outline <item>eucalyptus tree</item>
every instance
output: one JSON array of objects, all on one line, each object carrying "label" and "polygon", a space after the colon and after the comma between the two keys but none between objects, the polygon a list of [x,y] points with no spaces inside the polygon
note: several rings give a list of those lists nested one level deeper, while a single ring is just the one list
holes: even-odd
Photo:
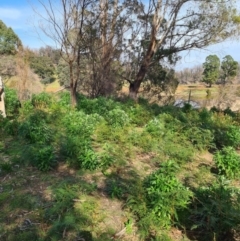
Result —
[{"label": "eucalyptus tree", "polygon": [[[129,47],[129,44],[133,43],[136,40],[140,25],[137,22],[136,13],[139,6],[137,0],[126,0],[122,1],[116,0],[100,0],[98,5],[91,11],[96,15],[100,17],[96,21],[92,21],[86,26],[86,32],[88,32],[88,50],[87,52],[89,72],[91,75],[89,78],[91,90],[92,91],[91,96],[108,95],[114,91],[121,80],[121,74],[123,71],[122,67],[125,63],[124,55]],[[126,44],[126,39],[130,34],[131,38]]]},{"label": "eucalyptus tree", "polygon": [[233,59],[232,56],[228,55],[224,57],[222,63],[221,62],[222,75],[223,83],[225,84],[229,79],[229,78],[237,76],[238,70],[238,62]]},{"label": "eucalyptus tree", "polygon": [[206,60],[203,64],[204,71],[203,72],[203,77],[202,81],[210,85],[208,86],[210,87],[219,79],[220,71],[220,60],[217,55],[210,55],[208,56],[207,56]]},{"label": "eucalyptus tree", "polygon": [[179,52],[192,49],[200,49],[215,43],[221,42],[229,38],[237,35],[239,31],[239,18],[235,9],[236,5],[234,0],[224,0],[220,1],[210,0],[149,0],[149,2],[138,2],[142,7],[138,13],[138,17],[143,25],[141,33],[139,35],[141,40],[139,45],[134,47],[140,48],[143,40],[146,46],[141,54],[141,58],[136,72],[134,78],[128,78],[129,84],[129,94],[131,98],[136,99],[140,87],[151,65],[156,61],[161,61],[167,58],[172,62]]}]

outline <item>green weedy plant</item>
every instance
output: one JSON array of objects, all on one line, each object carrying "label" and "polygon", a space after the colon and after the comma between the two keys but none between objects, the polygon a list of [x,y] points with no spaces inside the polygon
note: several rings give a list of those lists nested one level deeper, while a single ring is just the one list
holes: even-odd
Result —
[{"label": "green weedy plant", "polygon": [[33,106],[37,108],[46,108],[51,105],[52,101],[52,96],[49,94],[45,92],[42,92],[42,93],[35,95],[32,96],[32,100],[31,101]]},{"label": "green weedy plant", "polygon": [[99,164],[100,167],[103,173],[109,168],[114,161],[114,158],[111,153],[115,152],[114,151],[114,147],[113,146],[106,143],[103,146],[103,150],[102,152],[98,154]]},{"label": "green weedy plant", "polygon": [[149,121],[145,127],[145,130],[153,136],[155,137],[159,137],[163,136],[165,131],[166,131],[164,125],[164,123],[160,120],[156,118],[153,118],[155,119]]},{"label": "green weedy plant", "polygon": [[59,100],[58,102],[60,106],[65,107],[70,107],[70,102],[71,104],[70,99],[71,101],[70,93],[68,92],[61,92],[59,95]]},{"label": "green weedy plant", "polygon": [[81,168],[89,170],[94,170],[98,168],[100,164],[99,163],[97,154],[92,150],[91,146],[87,145],[81,150],[81,151],[78,157],[78,160]]},{"label": "green weedy plant", "polygon": [[168,227],[178,219],[177,212],[178,209],[182,209],[186,207],[190,200],[192,193],[188,188],[184,187],[181,183],[176,177],[176,172],[178,167],[174,161],[168,161],[165,163],[163,163],[159,170],[154,173],[150,174],[144,181],[144,185],[146,192],[147,205],[150,212],[154,213],[155,217],[159,222],[162,227]]},{"label": "green weedy plant", "polygon": [[154,114],[145,107],[138,104],[139,105],[130,106],[126,112],[128,115],[132,123],[138,126],[144,126],[152,119],[153,115]]},{"label": "green weedy plant", "polygon": [[238,126],[230,125],[232,126],[229,126],[225,134],[224,136],[223,134],[223,142],[225,146],[232,146],[236,148],[240,146],[240,127]]},{"label": "green weedy plant", "polygon": [[35,108],[34,107],[31,100],[27,100],[22,103],[22,108],[20,110],[21,116],[27,116],[32,112],[33,112]]},{"label": "green weedy plant", "polygon": [[25,120],[23,120],[19,126],[18,133],[18,135],[31,143],[47,144],[51,141],[53,137],[53,133],[52,130],[46,121],[47,117],[47,113],[44,112],[40,110],[35,110],[35,111],[28,116],[27,116]]},{"label": "green weedy plant", "polygon": [[196,148],[200,150],[204,150],[212,148],[214,146],[213,142],[214,138],[213,134],[210,130],[206,129],[196,126],[188,126],[185,131],[184,134],[187,138]]},{"label": "green weedy plant", "polygon": [[21,106],[21,104],[18,98],[16,90],[7,88],[5,88],[5,93],[6,91],[5,98],[5,103],[6,113],[8,117],[11,117],[19,113],[19,109]]},{"label": "green weedy plant", "polygon": [[112,199],[115,198],[121,198],[123,194],[123,192],[122,188],[117,181],[113,180],[114,181],[111,181],[109,185],[108,192],[110,196]]},{"label": "green weedy plant", "polygon": [[217,146],[221,148],[225,146],[232,146],[236,148],[240,145],[240,129],[232,117],[228,115],[224,115],[224,114],[220,112],[221,113],[214,113],[212,117],[212,121],[213,120],[211,129],[213,130],[214,136],[214,140]]},{"label": "green weedy plant", "polygon": [[61,151],[64,156],[67,157],[69,164],[76,167],[81,168],[92,170],[96,169],[99,165],[98,157],[93,150],[91,146],[91,136],[97,124],[101,122],[103,118],[97,114],[88,115],[83,112],[79,111],[72,111],[62,119],[62,124],[66,132],[66,136],[61,138],[63,140],[61,144]]},{"label": "green weedy plant", "polygon": [[189,207],[188,212],[190,211],[190,214],[188,214],[188,218],[190,218],[192,230],[197,229],[197,233],[201,233],[201,236],[206,236],[204,240],[220,241],[224,240],[224,237],[230,237],[232,230],[238,226],[240,222],[240,192],[238,188],[232,187],[229,185],[229,181],[224,178],[226,177],[220,176],[212,185],[205,187],[201,187],[197,188],[194,192],[195,197]]},{"label": "green weedy plant", "polygon": [[128,124],[129,124],[130,120],[127,113],[124,112],[126,111],[116,108],[108,112],[107,117],[106,115],[106,120],[109,125],[115,128],[118,127],[122,127]]},{"label": "green weedy plant", "polygon": [[32,164],[37,167],[40,171],[48,171],[52,168],[53,168],[56,163],[55,164],[55,160],[54,149],[50,146],[33,146],[31,150],[31,164]]},{"label": "green weedy plant", "polygon": [[190,190],[182,185],[180,181],[176,178],[176,174],[178,167],[175,162],[170,160],[162,164],[159,170],[151,174],[142,181],[137,181],[131,189],[130,187],[130,194],[126,202],[131,211],[135,216],[136,223],[139,229],[140,236],[145,240],[157,240],[161,235],[161,230],[169,228],[172,224],[176,224],[178,220],[178,212],[181,210],[186,208],[193,194]]},{"label": "green weedy plant", "polygon": [[221,150],[216,152],[214,156],[214,160],[216,164],[220,174],[222,174],[230,178],[236,178],[240,176],[240,157],[233,147],[225,147]]}]

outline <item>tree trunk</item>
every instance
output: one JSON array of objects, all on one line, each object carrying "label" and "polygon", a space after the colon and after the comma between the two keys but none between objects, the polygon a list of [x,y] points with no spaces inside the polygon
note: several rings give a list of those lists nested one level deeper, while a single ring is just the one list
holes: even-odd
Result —
[{"label": "tree trunk", "polygon": [[129,90],[129,97],[134,100],[137,100],[137,95],[139,91],[140,87],[141,84],[144,78],[147,71],[147,70],[146,66],[142,65],[140,68],[140,69],[134,81],[135,82],[130,83]]},{"label": "tree trunk", "polygon": [[72,107],[76,107],[77,103],[77,93],[75,88],[73,87],[70,88],[71,98],[71,105]]},{"label": "tree trunk", "polygon": [[76,107],[77,103],[77,80],[74,81],[73,70],[73,63],[71,62],[69,63],[70,77],[70,87],[71,101],[71,105],[73,108]]},{"label": "tree trunk", "polygon": [[152,57],[153,57],[156,50],[157,42],[156,38],[155,37],[155,33],[156,32],[152,31],[152,37],[146,54],[141,65],[137,75],[136,76],[135,80],[131,83],[130,82],[129,91],[129,97],[135,100],[137,99],[137,95],[139,91],[141,84],[142,83],[147,72],[149,66],[151,62]]}]

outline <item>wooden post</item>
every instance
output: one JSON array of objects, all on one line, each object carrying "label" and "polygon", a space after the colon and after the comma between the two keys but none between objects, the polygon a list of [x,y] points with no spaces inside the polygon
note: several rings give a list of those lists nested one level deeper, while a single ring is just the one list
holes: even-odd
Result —
[{"label": "wooden post", "polygon": [[190,103],[191,99],[191,89],[189,92],[188,101],[188,105]]},{"label": "wooden post", "polygon": [[0,77],[0,113],[5,119],[6,115],[5,109],[4,94],[5,96],[4,92],[4,89],[3,82],[1,78],[1,75]]}]

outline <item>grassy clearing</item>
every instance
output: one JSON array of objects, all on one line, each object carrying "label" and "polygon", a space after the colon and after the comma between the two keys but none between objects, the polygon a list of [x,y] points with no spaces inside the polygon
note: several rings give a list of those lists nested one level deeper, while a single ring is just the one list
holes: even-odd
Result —
[{"label": "grassy clearing", "polygon": [[[2,212],[0,219],[0,240],[6,241],[15,240],[27,241],[70,240],[106,241],[114,240],[165,240],[183,241],[190,240],[206,241],[235,240],[240,222],[239,191],[239,173],[234,166],[237,159],[235,151],[240,145],[239,115],[228,110],[224,112],[215,109],[211,111],[205,109],[194,110],[188,105],[181,109],[177,107],[152,105],[143,100],[136,104],[130,100],[120,101],[106,98],[88,99],[82,95],[78,95],[78,107],[74,110],[70,109],[68,93],[61,93],[58,97],[43,93],[26,102],[19,109],[11,91],[11,99],[8,103],[7,108],[9,115],[8,119],[1,119],[0,132],[2,139],[0,143],[0,207]],[[228,146],[228,152],[220,152]]]},{"label": "grassy clearing", "polygon": [[46,85],[45,90],[47,92],[55,92],[59,90],[60,88],[61,90],[61,87],[57,79],[55,81],[51,83]]}]

